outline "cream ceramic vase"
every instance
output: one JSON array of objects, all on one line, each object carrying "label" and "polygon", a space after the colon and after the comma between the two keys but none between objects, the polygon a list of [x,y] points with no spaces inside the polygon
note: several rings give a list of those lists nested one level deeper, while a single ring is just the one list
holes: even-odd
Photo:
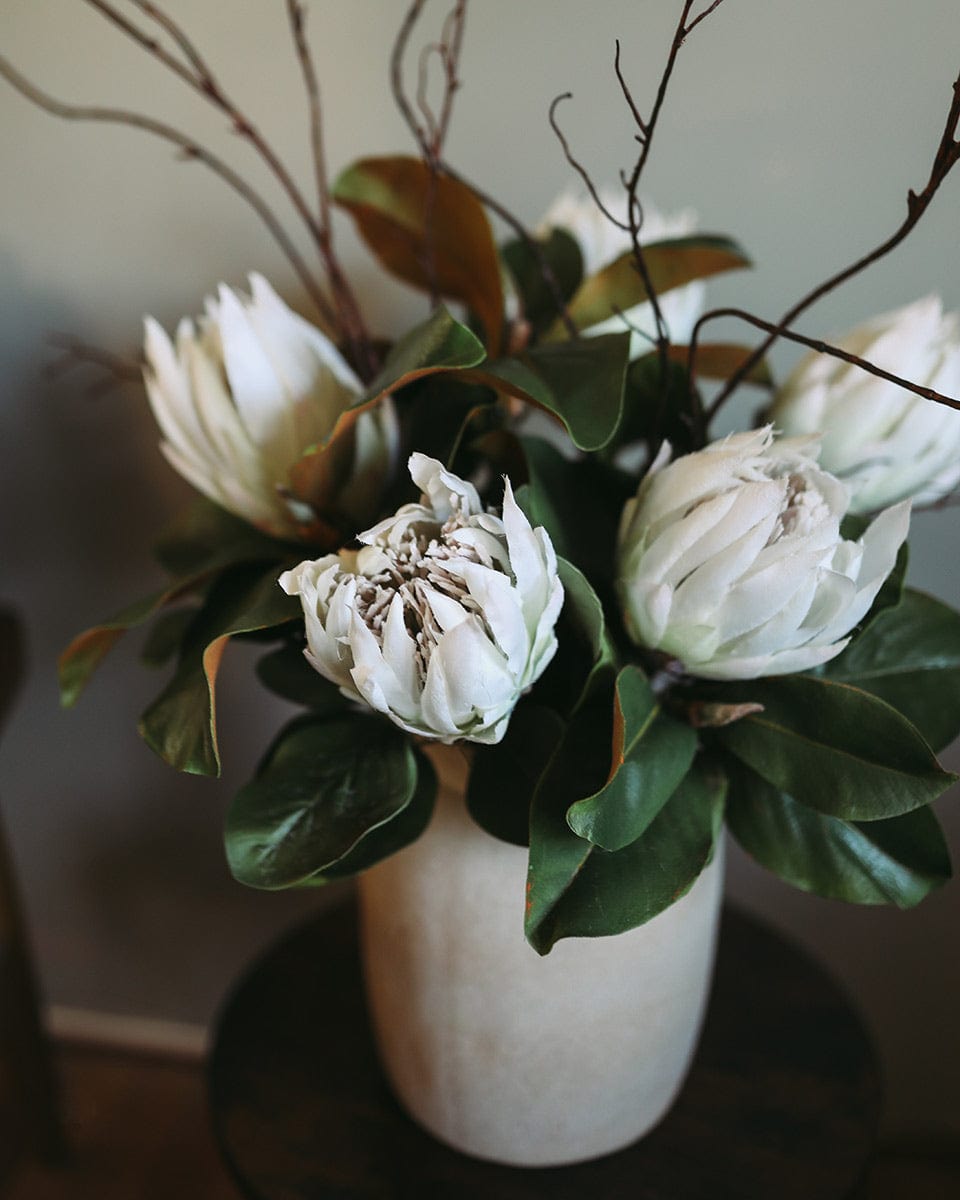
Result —
[{"label": "cream ceramic vase", "polygon": [[525,942],[522,927],[527,851],[487,835],[469,817],[463,800],[467,764],[454,747],[431,753],[441,781],[432,825],[417,842],[360,876],[362,948],[369,1007],[383,1066],[399,1100],[413,1118],[444,1143],[472,1156],[516,1166],[550,1166],[591,1159],[624,1147],[651,1129],[668,1110],[683,1082],[696,1045],[710,985],[722,888],[722,848],[685,897],[645,925],[613,937],[564,939],[542,958]]}]

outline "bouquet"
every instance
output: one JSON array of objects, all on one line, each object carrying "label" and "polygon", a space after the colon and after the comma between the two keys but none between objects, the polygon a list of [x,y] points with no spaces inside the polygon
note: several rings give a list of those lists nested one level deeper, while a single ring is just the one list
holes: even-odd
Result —
[{"label": "bouquet", "polygon": [[[895,248],[916,225],[960,155],[960,79],[926,181],[910,193],[906,218],[887,240],[770,321],[736,308],[706,308],[705,280],[750,265],[737,241],[698,230],[690,213],[659,214],[641,188],[674,65],[685,43],[721,5],[684,2],[653,107],[643,110],[617,52],[615,71],[635,127],[637,158],[614,190],[597,186],[577,160],[553,104],[548,116],[580,186],[551,205],[533,229],[446,159],[467,5],[455,2],[410,92],[405,66],[425,0],[409,4],[392,54],[391,87],[417,153],[359,158],[330,181],[325,163],[319,93],[302,4],[287,0],[286,12],[310,107],[317,199],[311,203],[247,114],[226,92],[184,29],[155,4],[89,2],[223,115],[272,169],[314,242],[324,269],[318,277],[261,195],[189,134],[127,110],[73,107],[42,92],[1,59],[0,74],[54,114],[140,126],[212,169],[257,211],[286,254],[314,311],[300,316],[256,273],[245,293],[224,286],[172,334],[148,318],[141,369],[165,458],[199,493],[156,544],[165,581],[154,594],[77,637],[61,657],[62,698],[70,705],[109,649],[129,628],[149,624],[144,658],[170,675],[139,725],[147,744],[179,771],[219,773],[215,695],[218,663],[232,638],[262,643],[258,682],[303,709],[275,738],[226,817],[226,854],[236,879],[259,888],[314,886],[361,871],[409,844],[427,827],[437,787],[431,749],[453,745],[469,758],[468,804],[475,821],[495,836],[530,848],[525,935],[540,954],[562,937],[610,935],[644,923],[686,893],[712,857],[723,823],[751,856],[792,884],[838,900],[911,906],[950,876],[949,856],[930,804],[953,780],[934,756],[960,731],[960,615],[904,585],[911,504],[942,505],[960,482],[960,319],[930,296],[828,343],[799,334],[793,324],[815,301]],[[332,210],[347,212],[381,269],[430,297],[431,314],[390,343],[375,335],[336,253]],[[716,439],[717,416],[740,389],[753,389],[760,411],[754,427]],[[779,338],[806,346],[808,357],[778,386],[766,355]],[[710,340],[710,322],[733,316],[761,336],[752,346]],[[429,101],[423,76],[435,67],[439,96]]]}]

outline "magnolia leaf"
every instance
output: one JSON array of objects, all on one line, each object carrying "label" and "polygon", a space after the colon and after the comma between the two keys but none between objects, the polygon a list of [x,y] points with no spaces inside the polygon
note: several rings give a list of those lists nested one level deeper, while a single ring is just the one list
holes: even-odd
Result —
[{"label": "magnolia leaf", "polygon": [[917,727],[935,751],[947,746],[960,731],[960,615],[942,603],[917,591],[906,590],[899,605],[885,608],[839,656],[824,666],[822,674],[834,681],[850,683],[878,697],[900,711]]},{"label": "magnolia leaf", "polygon": [[563,735],[564,723],[556,712],[540,705],[521,701],[512,714],[505,736],[498,744],[482,748],[474,757],[468,781],[467,802],[471,817],[485,830],[493,836],[516,845],[526,846],[529,842],[530,805],[537,787]]},{"label": "magnolia leaf", "polygon": [[554,445],[542,438],[523,437],[519,439],[525,459],[528,484],[525,493],[525,511],[532,524],[544,526],[549,534],[557,554],[577,563],[588,577],[611,584],[615,556],[616,524],[610,520],[610,512],[619,512],[635,489],[636,483],[626,474],[592,456],[571,459],[563,455]]},{"label": "magnolia leaf", "polygon": [[502,255],[517,289],[522,307],[523,316],[537,332],[558,317],[557,298],[544,273],[544,262],[552,274],[561,299],[566,303],[581,283],[583,271],[582,253],[576,239],[567,231],[558,227],[551,229],[547,237],[536,239],[533,244],[519,238],[502,247]]},{"label": "magnolia leaf", "polygon": [[[147,622],[166,605],[202,589],[212,576],[228,567],[243,563],[281,561],[288,551],[284,544],[266,536],[205,498],[199,497],[190,504],[165,531],[155,549],[161,564],[174,577],[167,586],[126,607],[110,619],[79,634],[61,654],[58,663],[61,703],[65,708],[73,705],[103,658],[124,633]],[[167,626],[158,636],[168,641],[174,627]],[[158,656],[148,644],[147,652],[151,661],[158,661]],[[170,651],[169,643],[163,649],[163,655]]]},{"label": "magnolia leaf", "polygon": [[65,707],[72,707],[95,669],[119,638],[129,629],[143,624],[164,605],[190,589],[190,582],[180,582],[170,587],[161,590],[123,609],[112,618],[78,635],[59,656],[58,669],[61,704]]},{"label": "magnolia leaf", "polygon": [[570,715],[599,695],[603,695],[606,704],[606,693],[615,675],[615,650],[607,629],[602,603],[586,578],[575,566],[558,556],[558,573],[564,589],[564,603],[556,628],[558,651],[531,693],[537,701],[564,715]]},{"label": "magnolia leaf", "polygon": [[403,811],[415,794],[418,767],[405,734],[380,717],[356,714],[339,719],[299,718],[286,727],[271,748],[255,779],[237,793],[226,816],[225,839],[229,867],[238,881],[257,888],[278,889],[302,883],[358,851],[363,840]]},{"label": "magnolia leaf", "polygon": [[623,669],[617,677],[614,704],[612,757],[609,779],[603,788],[571,805],[567,813],[567,822],[575,833],[607,851],[617,851],[641,837],[690,769],[697,747],[697,737],[691,728],[664,714],[643,672],[633,665]]},{"label": "magnolia leaf", "polygon": [[940,767],[925,740],[906,718],[882,700],[850,685],[814,676],[785,676],[726,685],[714,697],[728,703],[759,703],[764,709],[714,732],[720,743],[767,781],[817,811],[843,819],[869,821],[901,815],[930,802],[950,785],[955,777]]},{"label": "magnolia leaf", "polygon": [[190,627],[198,616],[199,606],[187,607],[161,613],[154,622],[148,633],[141,651],[140,659],[147,667],[158,668],[164,666],[175,657]]},{"label": "magnolia leaf", "polygon": [[334,714],[346,710],[349,704],[336,685],[322,676],[307,662],[301,645],[289,642],[260,658],[256,665],[256,673],[261,683],[275,694],[296,704],[327,714]]},{"label": "magnolia leaf", "polygon": [[627,374],[624,405],[624,418],[617,434],[617,442],[623,444],[644,440],[658,447],[665,438],[679,455],[702,448],[704,441],[705,417],[699,392],[693,388],[685,366],[668,358],[665,377],[659,354],[651,353],[631,361]]},{"label": "magnolia leaf", "polygon": [[628,333],[617,333],[597,337],[536,346],[526,353],[492,362],[467,373],[470,378],[544,409],[563,423],[575,445],[581,450],[594,451],[603,447],[612,439],[622,418],[625,375],[628,363],[630,338]]},{"label": "magnolia leaf", "polygon": [[406,282],[429,293],[460,300],[476,313],[483,325],[488,344],[495,353],[500,345],[504,305],[500,261],[486,212],[468,186],[433,170],[420,159],[402,156],[360,159],[342,173],[333,186],[333,200],[350,212],[365,243],[387,269]]},{"label": "magnolia leaf", "polygon": [[[388,395],[419,379],[442,372],[454,372],[480,364],[486,358],[483,346],[472,332],[453,318],[441,305],[427,320],[411,330],[393,345],[381,369],[364,394],[347,410],[341,414],[328,435],[322,442],[309,448],[290,470],[291,489],[296,496],[322,511],[324,497],[335,496],[354,467],[353,438],[358,413],[380,402]],[[332,545],[341,544],[345,539],[342,532],[333,527],[327,540]]]},{"label": "magnolia leaf", "polygon": [[950,856],[936,817],[929,807],[923,807],[895,818],[855,823],[819,813],[784,794],[742,766],[731,774],[726,821],[733,835],[750,856],[790,884],[827,898],[868,905],[894,904],[901,908],[910,908],[951,877]]},{"label": "magnolia leaf", "polygon": [[426,829],[433,813],[437,790],[437,776],[430,759],[419,751],[414,751],[417,772],[415,789],[409,802],[396,814],[383,823],[369,830],[345,856],[316,874],[307,882],[319,884],[356,875],[395,853],[418,839]]},{"label": "magnolia leaf", "polygon": [[526,937],[537,952],[545,955],[560,937],[603,936],[618,933],[647,922],[686,893],[712,858],[722,824],[725,781],[721,775],[696,762],[641,838],[615,852],[604,851],[576,836],[566,823],[565,812],[583,779],[582,760],[594,753],[597,731],[581,718],[537,793],[531,813],[531,838],[527,894]]},{"label": "magnolia leaf", "polygon": [[215,716],[215,681],[225,647],[231,637],[284,624],[302,615],[298,597],[287,596],[277,584],[278,568],[234,568],[219,578],[189,631],[174,678],[141,717],[140,732],[147,744],[170,765],[187,773],[217,775],[220,769]]},{"label": "magnolia leaf", "polygon": [[410,330],[393,345],[377,375],[354,408],[366,406],[399,389],[416,379],[439,372],[456,371],[476,366],[484,361],[485,353],[482,343],[466,326],[455,320],[443,306],[439,306],[428,319]]},{"label": "magnolia leaf", "polygon": [[[727,381],[735,375],[754,353],[753,348],[731,343],[699,343],[696,350],[695,367],[697,377],[723,381]],[[774,380],[767,361],[763,359],[754,364],[744,377],[743,382],[767,389],[774,388]],[[671,344],[668,349],[671,360],[687,368],[689,364],[690,346]]]},{"label": "magnolia leaf", "polygon": [[[701,234],[688,237],[660,241],[642,246],[644,260],[653,290],[658,296],[679,286],[723,272],[750,266],[750,261],[736,243],[725,237]],[[581,284],[568,305],[568,313],[578,328],[584,329],[616,316],[649,299],[649,295],[634,262],[633,251],[627,251]],[[562,323],[556,322],[550,332],[550,337],[562,337],[565,333]]]}]

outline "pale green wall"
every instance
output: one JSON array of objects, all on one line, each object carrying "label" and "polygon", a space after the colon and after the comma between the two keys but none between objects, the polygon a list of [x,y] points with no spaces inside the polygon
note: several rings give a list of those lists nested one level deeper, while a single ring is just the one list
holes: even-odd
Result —
[{"label": "pale green wall", "polygon": [[[240,663],[226,670],[222,712],[229,776],[221,787],[171,775],[140,745],[132,720],[154,686],[136,667],[134,647],[122,648],[73,715],[57,711],[53,678],[55,654],[77,628],[154,586],[148,540],[186,490],[161,461],[145,406],[136,392],[92,400],[41,378],[47,331],[68,331],[118,350],[136,344],[144,310],[171,324],[221,279],[239,285],[250,268],[262,270],[295,302],[293,276],[250,214],[197,165],[177,165],[168,149],[128,130],[71,126],[40,113],[0,84],[0,378],[1,594],[22,606],[30,623],[32,675],[0,761],[5,814],[24,879],[48,994],[60,1003],[202,1020],[252,948],[315,900],[245,893],[227,879],[218,848],[221,807],[280,719],[276,707],[253,691]],[[715,284],[711,295],[773,317],[813,283],[882,239],[901,218],[908,187],[922,184],[960,63],[960,9],[954,0],[727,0],[683,50],[650,168],[647,188],[663,207],[694,205],[705,227],[737,235],[756,258],[755,273]],[[532,223],[569,175],[544,119],[552,95],[575,92],[561,113],[574,146],[600,181],[632,159],[631,130],[610,68],[615,35],[638,100],[649,103],[678,4],[673,0],[475,0],[470,13],[462,90],[449,148],[452,159]],[[735,855],[730,891],[821,954],[859,998],[885,1050],[892,1124],[960,1127],[960,1052],[955,1026],[960,999],[960,884],[908,915],[848,909],[789,892]],[[68,100],[130,105],[187,125],[239,165],[253,162],[222,124],[78,0],[3,0],[0,50],[38,83]],[[327,112],[330,162],[336,170],[353,156],[408,148],[385,85],[390,40],[404,5],[395,0],[317,0],[309,5]],[[279,0],[170,0],[222,74],[309,185],[302,98]],[[806,331],[828,334],[933,290],[960,306],[960,175],[947,184],[921,229],[888,262],[825,301],[803,321]],[[958,600],[956,511],[918,521],[914,582]],[[423,300],[384,286],[343,228],[344,254],[377,325],[389,333],[424,311]],[[943,812],[960,847],[960,820],[947,804]]]}]

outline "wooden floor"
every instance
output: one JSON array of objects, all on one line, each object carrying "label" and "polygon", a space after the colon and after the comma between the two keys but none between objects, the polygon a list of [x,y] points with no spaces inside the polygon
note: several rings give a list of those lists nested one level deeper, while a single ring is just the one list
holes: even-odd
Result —
[{"label": "wooden floor", "polygon": [[118,1052],[65,1048],[57,1052],[71,1157],[65,1165],[53,1168],[28,1163],[19,1167],[1,1194],[5,1200],[237,1200],[238,1194],[220,1163],[209,1130],[201,1069],[195,1064],[158,1061]]},{"label": "wooden floor", "polygon": [[[168,1062],[125,1053],[83,1048],[60,1047],[57,1052],[68,1135],[73,1149],[69,1163],[55,1169],[30,1163],[21,1166],[0,1190],[3,1200],[238,1200],[238,1193],[222,1169],[209,1132],[201,1067],[194,1063]],[[933,1148],[901,1149],[889,1148],[879,1155],[857,1200],[947,1200],[960,1195],[960,1152]]]}]

